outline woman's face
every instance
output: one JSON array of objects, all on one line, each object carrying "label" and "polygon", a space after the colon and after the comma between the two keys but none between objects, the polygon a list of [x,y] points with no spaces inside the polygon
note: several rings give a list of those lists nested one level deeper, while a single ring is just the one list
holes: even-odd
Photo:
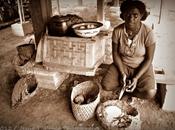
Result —
[{"label": "woman's face", "polygon": [[126,26],[130,28],[134,28],[138,26],[138,24],[139,26],[141,21],[142,15],[138,9],[136,8],[132,8],[132,9],[126,12],[125,11],[124,18]]}]

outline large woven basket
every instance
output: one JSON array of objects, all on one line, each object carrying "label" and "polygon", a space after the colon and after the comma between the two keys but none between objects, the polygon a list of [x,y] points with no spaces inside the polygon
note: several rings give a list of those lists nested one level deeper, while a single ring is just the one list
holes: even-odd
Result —
[{"label": "large woven basket", "polygon": [[100,93],[98,90],[97,98],[93,101],[87,104],[76,104],[74,101],[74,99],[77,95],[82,94],[88,94],[88,93],[93,91],[94,89],[94,84],[96,88],[97,86],[99,91],[99,86],[92,81],[86,81],[84,82],[83,82],[75,86],[72,91],[71,96],[71,102],[73,114],[76,119],[76,120],[81,121],[85,121],[91,118],[95,115],[95,111],[97,106],[100,101]]},{"label": "large woven basket", "polygon": [[36,79],[34,75],[27,74],[29,75],[26,75],[18,80],[14,87],[11,99],[12,99],[12,107],[15,108],[18,106],[19,106],[26,103],[37,93],[38,89],[38,87]]}]

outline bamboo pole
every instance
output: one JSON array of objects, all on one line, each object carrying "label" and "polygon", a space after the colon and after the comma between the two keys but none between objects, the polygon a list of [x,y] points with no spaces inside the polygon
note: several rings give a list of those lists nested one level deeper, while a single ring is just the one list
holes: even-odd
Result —
[{"label": "bamboo pole", "polygon": [[20,0],[17,0],[18,7],[18,11],[20,20],[21,25],[23,22],[22,15],[21,11]]},{"label": "bamboo pole", "polygon": [[23,22],[25,22],[25,18],[23,5],[23,0],[20,0],[21,13],[22,18]]}]

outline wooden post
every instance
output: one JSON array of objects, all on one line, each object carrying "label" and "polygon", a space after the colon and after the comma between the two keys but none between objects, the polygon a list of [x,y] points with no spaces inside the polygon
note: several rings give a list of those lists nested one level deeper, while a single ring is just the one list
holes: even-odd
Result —
[{"label": "wooden post", "polygon": [[[157,84],[157,89],[156,98],[156,102],[157,100],[159,105],[162,109],[162,107],[164,103],[166,92],[166,84],[164,83],[158,83],[161,82],[157,80],[159,79],[156,80]],[[164,70],[155,70],[155,78],[157,78],[156,75],[159,74],[164,75],[165,74]]]},{"label": "wooden post", "polygon": [[97,21],[102,22],[103,23],[105,19],[104,18],[104,0],[97,0]]},{"label": "wooden post", "polygon": [[81,6],[83,5],[83,0],[78,0],[78,5]]},{"label": "wooden post", "polygon": [[119,4],[119,0],[114,0],[114,6],[119,7],[120,5]]},{"label": "wooden post", "polygon": [[30,0],[30,7],[32,22],[33,27],[35,36],[35,40],[36,44],[38,44],[41,38],[45,32],[46,28],[46,25],[51,16],[51,0]]},{"label": "wooden post", "polygon": [[44,22],[45,23],[47,23],[50,18],[52,14],[52,9],[51,0],[40,0],[41,9],[42,15]]}]

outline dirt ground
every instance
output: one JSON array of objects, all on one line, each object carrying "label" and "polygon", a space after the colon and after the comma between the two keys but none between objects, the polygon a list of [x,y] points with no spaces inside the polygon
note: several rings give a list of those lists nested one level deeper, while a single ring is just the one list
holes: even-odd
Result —
[{"label": "dirt ground", "polygon": [[[76,121],[73,115],[71,110],[70,99],[70,92],[71,88],[74,84],[75,81],[81,82],[92,78],[94,77],[88,77],[75,75],[71,75],[57,90],[39,89],[36,95],[32,97],[30,101],[23,105],[14,109],[11,108],[11,97],[13,89],[15,84],[19,78],[13,67],[11,63],[12,60],[16,54],[16,46],[24,43],[24,37],[18,37],[13,34],[10,27],[0,30],[0,130],[14,130],[12,129],[21,130],[99,130],[103,129],[95,117],[85,122],[80,122]],[[170,112],[162,110],[154,100],[149,101],[145,100],[135,99],[135,104],[133,104],[138,110],[140,114],[142,123],[141,126],[142,130],[175,130],[175,112]],[[158,57],[159,52],[156,52],[156,62],[158,61],[157,57]],[[94,78],[100,79],[102,77],[98,76]],[[166,56],[163,58],[166,59]],[[160,34],[160,41],[161,37]]]},{"label": "dirt ground", "polygon": [[[60,129],[82,129],[82,130],[86,128],[91,129],[102,129],[98,122],[96,118],[91,119],[85,122],[77,122],[73,116],[71,111],[70,102],[70,89],[73,84],[74,80],[81,81],[89,79],[89,78],[82,76],[70,76],[69,80],[66,80],[62,86],[56,91],[44,89],[39,89],[38,93],[28,102],[22,106],[18,107],[15,109],[11,109],[11,97],[13,88],[15,84],[19,78],[12,65],[11,62],[13,58],[16,53],[16,46],[23,43],[23,38],[18,37],[13,35],[9,26],[8,28],[1,30],[0,43],[0,50],[1,48],[0,55],[0,74],[1,72],[0,79],[0,128],[2,130],[15,128],[16,129]],[[138,100],[135,105],[138,109],[141,115],[142,125],[142,129],[145,130],[150,129],[154,130],[173,129],[175,128],[175,112],[166,112],[159,108],[157,104],[154,101]]]}]

